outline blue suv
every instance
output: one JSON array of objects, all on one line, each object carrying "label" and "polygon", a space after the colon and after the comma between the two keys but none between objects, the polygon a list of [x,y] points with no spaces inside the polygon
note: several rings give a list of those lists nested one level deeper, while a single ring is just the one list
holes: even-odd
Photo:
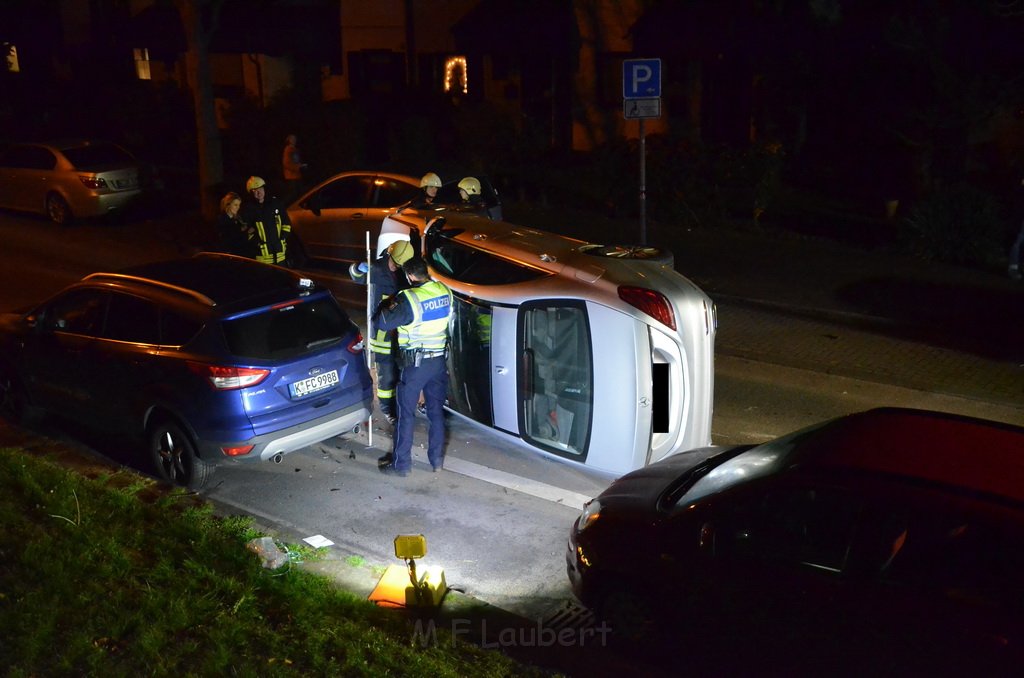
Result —
[{"label": "blue suv", "polygon": [[0,314],[0,411],[17,422],[46,410],[109,433],[126,434],[143,443],[157,474],[162,480],[194,489],[203,487],[217,464],[272,459],[340,434],[355,431],[368,419],[372,405],[372,387],[359,330],[329,291],[289,270],[230,255],[202,253],[192,258],[148,264],[112,273],[93,273],[26,314]]}]

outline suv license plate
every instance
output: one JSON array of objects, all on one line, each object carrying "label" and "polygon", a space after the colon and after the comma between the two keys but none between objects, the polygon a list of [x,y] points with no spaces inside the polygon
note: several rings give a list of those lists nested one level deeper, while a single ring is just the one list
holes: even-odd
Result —
[{"label": "suv license plate", "polygon": [[339,379],[337,370],[333,370],[290,384],[289,389],[292,397],[302,397],[331,387],[338,383]]}]

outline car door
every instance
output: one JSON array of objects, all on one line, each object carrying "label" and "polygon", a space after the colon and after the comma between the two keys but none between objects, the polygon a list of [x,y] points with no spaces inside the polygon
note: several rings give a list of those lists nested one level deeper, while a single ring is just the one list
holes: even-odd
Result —
[{"label": "car door", "polygon": [[359,226],[366,218],[370,205],[373,174],[351,174],[332,179],[316,189],[300,203],[300,209],[291,215],[294,234],[298,237],[307,256],[321,264],[333,262],[338,263],[354,260],[353,253],[357,244],[362,244],[356,234],[361,232]]},{"label": "car door", "polygon": [[56,157],[48,150],[40,146],[30,145],[16,145],[8,148],[0,159],[0,205],[14,209],[38,212],[43,212],[46,194],[51,190],[53,182],[53,170],[56,164]]},{"label": "car door", "polygon": [[346,265],[351,262],[365,260],[366,232],[370,232],[370,243],[376,242],[382,220],[398,206],[404,203],[414,194],[416,189],[397,180],[373,174],[352,174],[339,177],[325,183],[303,200],[298,211],[293,213],[293,227],[309,257],[321,264]]},{"label": "car door", "polygon": [[107,292],[90,288],[77,288],[65,292],[48,303],[36,317],[37,329],[27,337],[22,356],[23,368],[30,396],[37,405],[76,419],[88,421],[92,418],[91,406],[94,375],[88,360],[90,347],[101,330],[106,310]]},{"label": "car door", "polygon": [[149,300],[122,292],[111,292],[104,326],[96,340],[86,348],[87,371],[91,373],[91,402],[89,408],[95,415],[95,424],[111,432],[131,433],[136,431],[142,419],[137,407],[143,407],[141,395],[147,392],[152,384],[164,380],[158,350],[160,342],[158,307]]}]

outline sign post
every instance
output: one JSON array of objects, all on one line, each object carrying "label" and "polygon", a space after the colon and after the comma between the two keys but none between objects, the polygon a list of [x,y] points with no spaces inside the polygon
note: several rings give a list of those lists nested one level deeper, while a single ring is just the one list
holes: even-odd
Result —
[{"label": "sign post", "polygon": [[623,111],[625,119],[637,119],[639,127],[640,169],[639,202],[641,227],[640,244],[646,246],[646,167],[644,118],[659,118],[661,114],[661,59],[628,59],[623,61]]}]

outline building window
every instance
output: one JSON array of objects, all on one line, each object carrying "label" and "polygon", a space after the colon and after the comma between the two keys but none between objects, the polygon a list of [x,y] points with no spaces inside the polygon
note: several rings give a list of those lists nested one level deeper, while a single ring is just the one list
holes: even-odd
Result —
[{"label": "building window", "polygon": [[141,80],[150,80],[151,78],[149,53],[147,48],[136,48],[133,50],[137,76]]},{"label": "building window", "polygon": [[9,43],[3,43],[3,49],[5,56],[6,71],[10,72],[20,72],[16,45]]},{"label": "building window", "polygon": [[454,88],[458,88],[462,94],[468,94],[468,88],[467,62],[465,56],[449,57],[445,65],[444,92],[451,92]]}]

